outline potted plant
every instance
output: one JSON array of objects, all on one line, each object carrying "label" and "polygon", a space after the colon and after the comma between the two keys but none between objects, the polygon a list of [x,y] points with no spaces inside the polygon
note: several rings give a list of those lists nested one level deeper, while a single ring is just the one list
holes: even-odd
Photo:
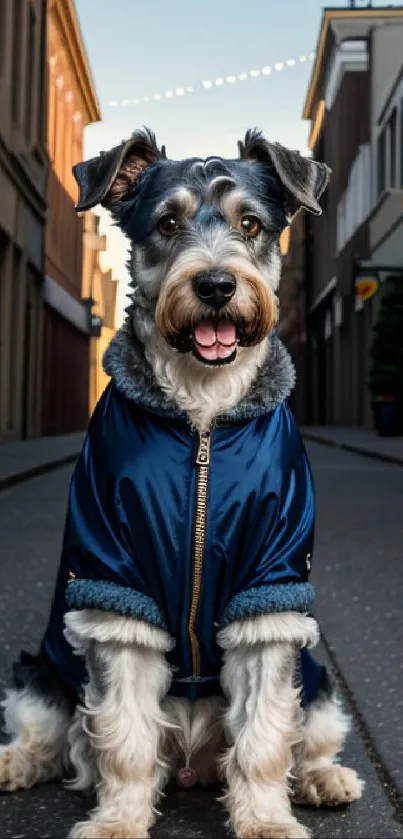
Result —
[{"label": "potted plant", "polygon": [[383,292],[378,319],[374,327],[374,335],[370,353],[369,385],[373,399],[372,404],[375,428],[380,436],[394,436],[402,433],[403,357],[403,279],[388,279]]}]

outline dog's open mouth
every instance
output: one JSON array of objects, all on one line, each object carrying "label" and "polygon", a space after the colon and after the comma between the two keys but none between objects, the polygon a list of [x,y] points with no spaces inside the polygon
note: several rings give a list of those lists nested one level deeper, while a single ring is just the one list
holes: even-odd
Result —
[{"label": "dog's open mouth", "polygon": [[197,358],[207,364],[223,364],[228,363],[235,358],[238,343],[237,328],[235,324],[229,320],[203,320],[194,327],[192,335],[193,339],[193,351]]}]

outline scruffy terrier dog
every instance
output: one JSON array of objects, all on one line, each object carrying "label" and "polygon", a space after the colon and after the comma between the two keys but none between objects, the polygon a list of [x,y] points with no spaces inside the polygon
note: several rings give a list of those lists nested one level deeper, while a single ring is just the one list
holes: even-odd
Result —
[{"label": "scruffy terrier dog", "polygon": [[231,826],[238,837],[307,837],[307,830],[293,817],[290,800],[335,806],[361,797],[362,783],[353,771],[336,763],[349,726],[323,667],[316,664],[308,649],[317,641],[318,629],[310,610],[314,592],[308,580],[313,547],[314,497],[307,455],[286,401],[294,383],[293,364],[275,332],[280,265],[279,235],[299,208],[320,214],[319,198],[328,181],[328,167],[265,140],[258,131],[248,131],[237,160],[209,159],[168,160],[150,131],[142,129],[118,147],[74,168],[80,189],[79,212],[100,204],[107,207],[130,241],[131,300],[125,323],[106,352],[105,368],[112,378],[91,420],[86,441],[72,479],[61,562],[49,624],[38,657],[23,653],[15,669],[16,686],[3,702],[7,729],[14,739],[0,750],[0,788],[11,791],[60,777],[73,769],[72,788],[97,790],[97,805],[88,820],[73,827],[70,837],[146,837],[153,822],[159,797],[170,777],[185,786],[221,778]]}]

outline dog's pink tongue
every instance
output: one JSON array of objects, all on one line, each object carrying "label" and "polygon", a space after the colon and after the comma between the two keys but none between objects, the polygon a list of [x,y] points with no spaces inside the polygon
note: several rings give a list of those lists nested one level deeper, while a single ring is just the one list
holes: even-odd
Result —
[{"label": "dog's pink tongue", "polygon": [[216,325],[209,321],[203,321],[195,327],[195,333],[194,331],[196,342],[203,347],[210,347],[217,343],[227,346],[232,346],[236,341],[236,332],[235,325],[228,321],[221,321]]},{"label": "dog's pink tongue", "polygon": [[228,321],[220,321],[217,326],[216,331],[216,336],[219,343],[225,346],[232,346],[236,341],[236,332],[235,325]]},{"label": "dog's pink tongue", "polygon": [[216,332],[214,327],[212,323],[208,321],[203,321],[195,327],[194,333],[197,344],[203,347],[209,347],[213,346],[216,342]]},{"label": "dog's pink tongue", "polygon": [[194,332],[195,341],[200,355],[208,361],[227,358],[233,353],[236,347],[236,329],[234,324],[228,321],[223,320],[215,324],[210,321],[204,321],[196,326]]}]

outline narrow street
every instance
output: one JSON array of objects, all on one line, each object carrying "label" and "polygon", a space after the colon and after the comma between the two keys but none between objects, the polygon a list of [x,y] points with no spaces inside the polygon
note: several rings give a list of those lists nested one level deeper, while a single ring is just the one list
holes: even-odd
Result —
[{"label": "narrow street", "polygon": [[[357,724],[349,739],[344,760],[359,771],[367,783],[362,800],[347,810],[331,811],[300,810],[300,819],[312,829],[315,839],[346,837],[371,839],[403,837],[403,790],[403,623],[402,619],[403,585],[402,543],[403,531],[403,468],[317,444],[308,444],[317,489],[318,521],[313,579],[317,587],[316,615],[321,623],[324,638],[318,654],[333,669]],[[4,689],[10,682],[11,663],[21,647],[34,652],[45,625],[58,559],[70,468],[64,467],[0,493],[0,688]],[[0,832],[3,837],[18,839],[65,836],[74,821],[83,817],[87,806],[78,794],[66,791],[61,784],[55,783],[26,792],[0,796]],[[217,837],[226,835],[225,816],[213,793],[196,790],[190,792],[173,790],[163,804],[164,815],[151,835],[158,837]]]}]

